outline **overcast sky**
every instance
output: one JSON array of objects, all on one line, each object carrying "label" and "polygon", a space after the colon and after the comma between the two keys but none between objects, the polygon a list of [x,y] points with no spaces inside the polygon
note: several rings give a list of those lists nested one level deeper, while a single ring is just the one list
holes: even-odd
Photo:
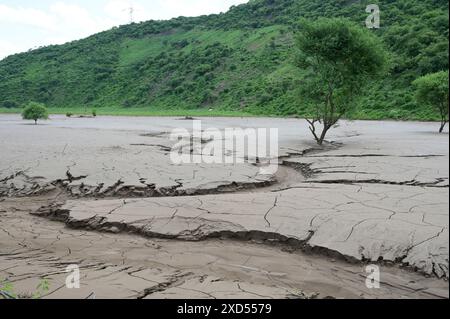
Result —
[{"label": "overcast sky", "polygon": [[168,19],[180,16],[196,16],[205,14],[225,12],[231,6],[247,2],[249,0],[38,0],[0,0],[0,59],[14,53],[23,52],[35,47],[52,44],[60,44],[70,41],[80,39],[115,26],[128,23],[130,19],[129,7],[134,9],[133,18],[135,22],[150,20]]}]

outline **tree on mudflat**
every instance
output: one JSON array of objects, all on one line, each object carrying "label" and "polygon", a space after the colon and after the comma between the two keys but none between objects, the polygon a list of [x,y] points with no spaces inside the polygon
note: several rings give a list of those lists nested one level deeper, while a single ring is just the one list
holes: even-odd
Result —
[{"label": "tree on mudflat", "polygon": [[36,125],[38,120],[39,119],[48,119],[48,113],[47,108],[43,104],[35,102],[30,102],[25,108],[22,113],[22,118],[26,120],[34,120]]},{"label": "tree on mudflat", "polygon": [[[296,44],[299,51],[297,65],[306,71],[301,88],[303,101],[312,106],[312,119],[307,119],[310,130],[318,144],[322,145],[329,130],[344,116],[354,108],[356,100],[362,88],[374,79],[386,72],[388,63],[388,55],[379,39],[370,30],[356,25],[344,19],[328,19],[322,18],[313,22],[302,20]],[[317,131],[319,124],[322,128],[321,133]]]},{"label": "tree on mudflat", "polygon": [[442,71],[436,73],[428,74],[417,79],[412,83],[416,88],[416,98],[418,102],[434,107],[439,111],[441,119],[441,125],[438,133],[443,133],[444,128],[448,121],[449,107],[449,71]]}]

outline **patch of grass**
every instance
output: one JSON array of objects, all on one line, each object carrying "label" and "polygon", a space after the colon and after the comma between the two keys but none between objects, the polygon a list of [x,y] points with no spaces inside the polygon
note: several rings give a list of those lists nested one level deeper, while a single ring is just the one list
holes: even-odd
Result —
[{"label": "patch of grass", "polygon": [[[95,110],[96,116],[138,116],[161,117],[183,117],[187,116],[194,117],[272,117],[276,118],[281,117],[297,117],[301,118],[308,117],[307,112],[300,114],[289,116],[271,113],[272,112],[263,112],[257,109],[253,112],[238,111],[223,109],[215,109],[211,110],[205,109],[196,109],[192,110],[182,109],[172,109],[146,108],[100,107]],[[409,112],[387,112],[382,110],[372,111],[362,110],[364,111],[358,111],[347,118],[351,120],[388,120],[411,121],[439,121],[439,115],[431,111],[419,112],[412,114]],[[70,114],[74,116],[81,115],[89,116],[93,115],[93,111],[82,107],[63,107],[57,108],[53,107],[48,109],[49,114],[65,115]],[[24,110],[21,108],[0,108],[0,114],[19,114]]]},{"label": "patch of grass", "polygon": [[[108,107],[96,109],[96,115],[99,116],[103,115],[114,116],[152,116],[165,117],[180,116],[203,117],[251,117],[256,115],[250,113],[237,111],[219,110],[214,110],[210,111],[206,109],[189,110],[183,109],[162,110],[160,109],[132,108]],[[68,108],[49,108],[48,110],[49,114],[60,114],[64,115],[71,114],[74,116],[81,115],[92,115],[91,111],[86,112],[84,108],[75,108],[72,107]],[[9,109],[5,108],[0,108],[0,114],[20,114],[23,110],[20,108],[13,108]]]},{"label": "patch of grass", "polygon": [[0,108],[0,114],[22,114],[20,113],[24,110],[21,108]]}]

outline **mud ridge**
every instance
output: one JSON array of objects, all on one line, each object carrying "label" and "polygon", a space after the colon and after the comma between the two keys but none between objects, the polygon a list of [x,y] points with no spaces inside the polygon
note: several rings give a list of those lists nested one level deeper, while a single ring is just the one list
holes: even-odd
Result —
[{"label": "mud ridge", "polygon": [[438,185],[447,179],[442,178],[438,178],[435,182],[430,182],[428,183],[415,180],[405,181],[399,182],[383,180],[376,179],[358,180],[337,179],[335,180],[315,180],[309,181],[314,183],[323,184],[345,184],[349,185],[360,184],[383,184],[388,185],[411,186],[426,187],[445,188],[449,188],[449,185]]},{"label": "mud ridge", "polygon": [[251,182],[233,182],[217,186],[213,188],[197,189],[181,189],[183,186],[182,182],[170,187],[162,187],[158,188],[155,184],[145,184],[145,186],[137,186],[123,185],[123,182],[120,180],[103,191],[103,185],[89,186],[82,184],[78,186],[72,186],[60,181],[56,182],[57,185],[73,198],[120,198],[124,197],[131,198],[173,197],[184,196],[191,196],[208,195],[229,193],[266,187],[274,185],[277,181],[274,179],[270,179],[265,181]]},{"label": "mud ridge", "polygon": [[[299,251],[306,254],[330,258],[357,265],[361,265],[374,264],[386,267],[399,267],[404,270],[412,272],[416,272],[429,277],[431,275],[403,261],[407,256],[407,254],[392,261],[380,259],[376,261],[368,259],[363,255],[360,260],[352,256],[345,255],[338,251],[328,248],[320,246],[312,246],[308,243],[314,235],[314,231],[310,230],[307,238],[303,239],[285,236],[275,232],[269,232],[243,229],[241,226],[232,224],[228,222],[205,220],[200,226],[193,230],[186,230],[176,234],[167,234],[151,231],[151,222],[158,220],[156,219],[151,221],[143,226],[139,225],[128,224],[124,222],[108,222],[106,217],[95,216],[84,220],[75,220],[70,217],[70,210],[62,209],[63,204],[54,204],[40,209],[32,215],[48,218],[51,220],[62,222],[69,228],[100,232],[117,234],[124,233],[136,235],[151,239],[165,239],[192,242],[206,241],[211,239],[232,240],[244,242],[253,242],[258,244],[267,245],[278,247],[282,250],[292,253]],[[224,224],[229,224],[236,230],[223,229]],[[431,276],[444,280],[449,278],[438,276],[434,271]],[[191,220],[193,218],[183,218]],[[197,218],[196,221],[202,221]],[[184,219],[181,217],[173,217],[178,218]]]},{"label": "mud ridge", "polygon": [[[74,198],[118,198],[122,197],[137,198],[191,196],[220,194],[265,188],[279,183],[274,175],[269,180],[250,182],[233,182],[212,188],[202,189],[182,189],[183,185],[180,181],[177,185],[169,187],[162,187],[158,188],[155,184],[148,183],[143,179],[139,180],[142,186],[136,185],[124,185],[123,180],[118,180],[112,185],[105,188],[104,182],[97,185],[87,185],[83,183],[83,179],[87,179],[88,175],[73,176],[69,168],[65,174],[65,178],[58,179],[47,183],[37,183],[44,178],[38,177],[31,177],[26,175],[24,171],[20,171],[0,180],[0,197],[17,197],[38,196],[48,194],[56,190],[60,192],[64,192],[67,196]],[[310,168],[311,164],[306,164],[286,161],[288,159],[297,156],[306,156],[307,154],[323,152],[338,149],[343,144],[329,142],[321,147],[312,147],[299,152],[288,152],[287,155],[278,157],[281,166],[289,167],[300,173],[307,178],[313,177],[317,172]],[[153,144],[131,144],[137,146],[154,146],[159,147],[164,151],[168,150],[161,145]],[[77,185],[70,185],[76,181],[82,182]],[[18,183],[14,183],[17,178]]]},{"label": "mud ridge", "polygon": [[[88,176],[74,176],[67,172],[67,179],[59,179],[49,183],[40,184],[35,181],[41,178],[32,178],[26,175],[22,172],[19,172],[4,180],[0,187],[0,197],[18,197],[31,197],[45,195],[55,191],[63,193],[72,198],[123,198],[121,197],[136,198],[169,197],[186,196],[192,196],[220,194],[263,188],[271,186],[277,183],[275,176],[266,180],[250,182],[231,182],[216,186],[212,188],[198,189],[194,188],[190,189],[182,189],[183,185],[180,181],[177,185],[167,187],[158,187],[154,184],[148,184],[141,180],[143,186],[133,185],[124,185],[124,181],[118,180],[112,185],[105,188],[103,183],[96,185],[87,185],[83,183],[76,185],[70,185],[74,181],[80,181]],[[8,184],[7,181],[20,177],[22,185],[18,186],[12,182]]]}]

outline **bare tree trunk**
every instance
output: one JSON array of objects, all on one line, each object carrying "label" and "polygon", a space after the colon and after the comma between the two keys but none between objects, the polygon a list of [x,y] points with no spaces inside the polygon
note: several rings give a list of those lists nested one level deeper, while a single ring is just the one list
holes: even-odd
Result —
[{"label": "bare tree trunk", "polygon": [[444,129],[447,122],[448,112],[448,102],[447,104],[447,108],[444,107],[446,106],[442,106],[440,109],[441,121],[441,125],[439,131],[439,133],[442,133]]},{"label": "bare tree trunk", "polygon": [[309,124],[309,128],[314,137],[314,138],[317,142],[319,141],[319,137],[317,136],[316,131],[315,123],[319,121],[320,120],[315,119],[311,120],[306,119],[306,120]]},{"label": "bare tree trunk", "polygon": [[441,119],[441,125],[439,131],[439,133],[442,133],[444,129],[446,124],[447,124],[447,122],[444,118],[442,121]]},{"label": "bare tree trunk", "polygon": [[[311,120],[306,119],[310,125],[309,129],[312,133],[318,145],[322,145],[325,140],[326,135],[328,131],[342,116],[341,112],[336,116],[336,106],[333,99],[333,95],[334,91],[333,88],[332,83],[328,83],[328,91],[324,101],[325,105],[323,114],[319,114],[322,112],[319,112],[315,119]],[[319,137],[316,132],[315,122],[323,123],[323,129]]]},{"label": "bare tree trunk", "polygon": [[316,142],[320,145],[322,145],[325,140],[326,135],[330,127],[328,125],[324,125],[324,127],[322,131],[321,135],[318,141]]},{"label": "bare tree trunk", "polygon": [[309,124],[310,125],[309,128],[314,137],[314,138],[318,145],[323,145],[323,143],[325,140],[326,135],[331,126],[327,124],[325,124],[321,133],[320,136],[317,133],[315,124],[318,122],[320,122],[320,120],[314,119],[315,120],[310,120],[306,119],[306,120]]}]

